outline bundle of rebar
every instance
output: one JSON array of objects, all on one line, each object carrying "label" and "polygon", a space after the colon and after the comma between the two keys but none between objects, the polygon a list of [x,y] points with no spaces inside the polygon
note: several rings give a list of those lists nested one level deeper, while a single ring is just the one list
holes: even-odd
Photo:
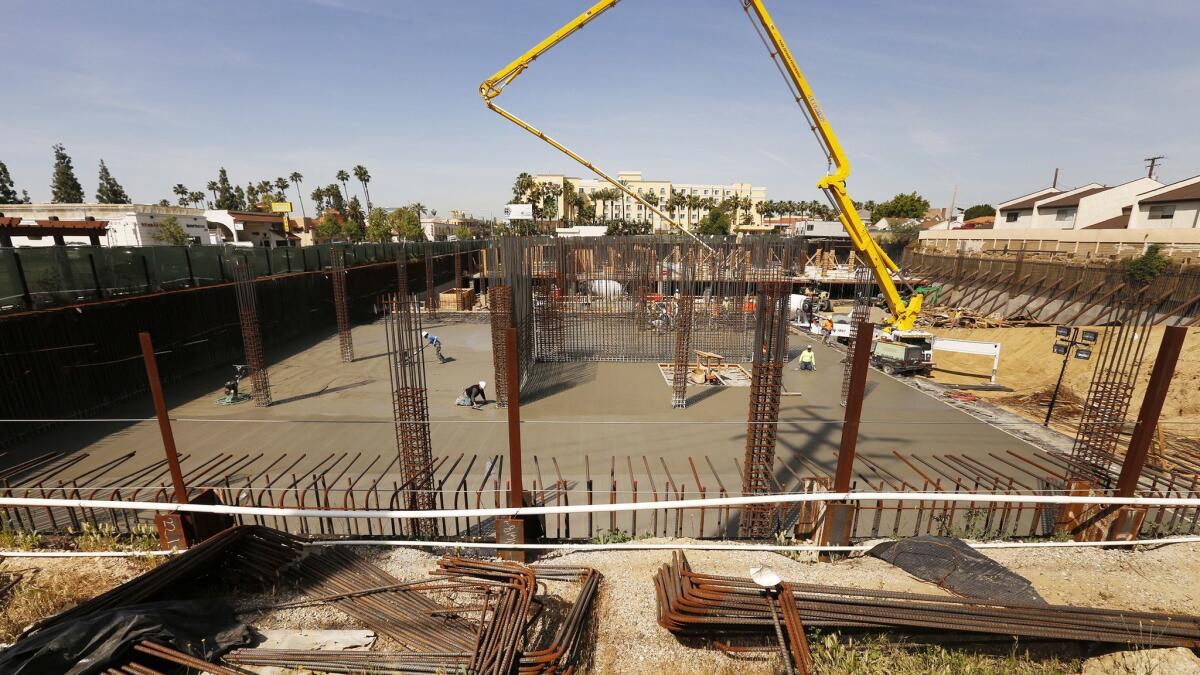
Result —
[{"label": "bundle of rebar", "polygon": [[332,287],[341,359],[348,363],[354,360],[353,342],[347,305],[345,251],[340,248],[331,249]]},{"label": "bundle of rebar", "polygon": [[99,611],[132,605],[160,598],[177,597],[180,589],[210,571],[235,572],[239,575],[265,581],[277,580],[279,571],[300,556],[301,547],[298,541],[290,535],[263,526],[246,525],[228,529],[192,547],[150,571],[90,600],[40,622],[26,630],[23,636],[51,626],[84,617]]},{"label": "bundle of rebar", "polygon": [[[306,558],[295,570],[308,599],[299,603],[328,603],[409,651],[372,652],[239,649],[224,657],[227,662],[242,665],[269,665],[336,673],[364,672],[395,673],[465,672],[470,673],[546,673],[569,672],[577,658],[586,620],[598,592],[601,575],[593,569],[581,567],[555,567],[533,568],[510,562],[493,562],[446,556],[427,580],[402,583],[378,568],[339,548]],[[539,581],[579,582],[579,596],[546,645],[536,647],[545,640],[535,638],[533,628],[543,603],[536,597]],[[480,599],[475,606],[457,607],[440,602],[446,593]]]},{"label": "bundle of rebar", "polygon": [[250,370],[253,387],[252,395],[256,406],[261,407],[271,406],[272,397],[260,332],[257,304],[257,291],[254,275],[248,263],[244,258],[238,257],[233,262],[236,296],[245,353],[246,364]]},{"label": "bundle of rebar", "polygon": [[[425,345],[420,314],[414,303],[397,295],[384,299],[384,318],[390,382],[392,388],[395,435],[402,477],[406,486],[405,502],[407,509],[430,510],[435,508],[434,482],[424,352]],[[436,536],[436,521],[432,519],[421,519],[410,522],[411,532],[416,536]]]},{"label": "bundle of rebar", "polygon": [[[1200,616],[1055,605],[1004,603],[945,596],[796,583],[785,583],[805,626],[832,629],[896,630],[936,637],[954,634],[1005,636],[1040,639],[1101,642],[1126,645],[1195,648],[1200,646]],[[713,638],[742,637],[772,638],[779,623],[771,612],[765,590],[749,579],[694,573],[683,554],[676,551],[671,562],[662,566],[654,578],[659,624],[674,634]]]}]

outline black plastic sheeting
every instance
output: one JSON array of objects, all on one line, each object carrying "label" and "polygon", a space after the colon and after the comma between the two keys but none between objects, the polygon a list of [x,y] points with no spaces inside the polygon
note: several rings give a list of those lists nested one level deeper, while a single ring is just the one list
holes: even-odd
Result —
[{"label": "black plastic sheeting", "polygon": [[922,535],[915,537],[881,543],[870,549],[867,554],[893,564],[920,579],[931,582],[960,596],[1007,603],[1047,604],[1028,580],[978,552],[957,538]]},{"label": "black plastic sheeting", "polygon": [[21,640],[0,654],[0,672],[9,675],[42,675],[52,673],[68,675],[85,675],[99,672],[124,660],[131,654],[134,645],[144,640],[149,640],[210,661],[234,648],[252,645],[254,640],[250,629],[238,620],[230,606],[217,600],[146,603],[97,612],[76,620],[53,626]]}]

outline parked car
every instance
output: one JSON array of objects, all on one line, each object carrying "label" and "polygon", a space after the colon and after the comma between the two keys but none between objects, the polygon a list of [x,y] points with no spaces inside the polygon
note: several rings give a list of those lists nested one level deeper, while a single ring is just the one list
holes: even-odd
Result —
[{"label": "parked car", "polygon": [[928,375],[932,369],[932,362],[927,360],[924,349],[919,345],[902,342],[894,342],[880,341],[873,345],[871,360],[871,364],[889,375],[916,373]]}]

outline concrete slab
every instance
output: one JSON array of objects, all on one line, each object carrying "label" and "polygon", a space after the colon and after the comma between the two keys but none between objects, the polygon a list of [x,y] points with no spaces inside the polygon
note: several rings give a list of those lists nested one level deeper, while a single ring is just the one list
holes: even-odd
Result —
[{"label": "concrete slab", "polygon": [[[375,486],[381,495],[399,481],[382,324],[354,327],[355,362],[341,363],[335,334],[284,353],[267,354],[275,405],[261,409],[250,404],[216,405],[227,371],[166,385],[176,438],[189,483],[234,488],[247,482],[271,488],[258,496],[242,493],[241,503],[363,506],[363,491]],[[671,409],[671,391],[655,363],[566,363],[535,365],[522,404],[526,488],[547,488],[560,477],[573,494],[547,497],[583,503],[590,477],[594,501],[650,500],[655,494],[695,497],[702,485],[707,496],[740,493],[749,389],[691,386],[686,410]],[[922,488],[924,476],[943,479],[943,488],[953,489],[950,468],[939,465],[936,456],[954,452],[996,467],[986,453],[1036,452],[1029,444],[874,370],[869,374],[856,467],[857,487]],[[452,404],[464,387],[476,381],[494,381],[489,328],[485,323],[434,323],[426,327],[441,338],[448,363],[427,362],[432,437],[444,504],[493,506],[509,470],[503,464],[507,449],[506,412],[490,404],[478,411]],[[159,463],[163,456],[157,427],[153,420],[129,423],[80,423],[64,425],[17,448],[7,461],[61,450],[70,466],[44,483],[50,486],[78,477],[89,486],[124,487],[122,498],[149,498],[170,481]],[[795,486],[795,475],[833,474],[844,408],[838,402],[842,377],[841,354],[803,336],[791,336],[792,355],[812,343],[817,354],[817,371],[800,372],[787,365],[784,387],[801,395],[783,397],[779,430],[777,479],[787,490]],[[149,398],[121,403],[103,414],[113,417],[150,418]],[[893,451],[927,459],[928,465],[900,460]],[[575,518],[575,536],[584,527],[582,518]],[[321,531],[326,524],[312,522],[312,531]],[[646,528],[645,514],[636,529]]]}]

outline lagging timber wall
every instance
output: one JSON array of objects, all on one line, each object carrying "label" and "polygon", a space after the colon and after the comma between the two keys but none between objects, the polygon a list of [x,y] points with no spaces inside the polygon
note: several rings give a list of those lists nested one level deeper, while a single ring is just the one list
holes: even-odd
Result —
[{"label": "lagging timber wall", "polygon": [[1116,307],[1134,294],[1153,312],[1155,325],[1195,326],[1200,323],[1200,267],[1171,267],[1161,273],[1148,285],[1140,285],[1129,279],[1119,262],[1084,263],[1028,258],[1018,252],[1007,255],[942,254],[909,250],[904,257],[904,269],[908,283],[941,286],[933,305],[967,308],[985,314],[1063,325],[1098,325],[1113,320]]},{"label": "lagging timber wall", "polygon": [[[146,391],[147,382],[138,339],[139,331],[148,331],[153,338],[160,374],[165,383],[244,360],[234,284],[228,283],[0,316],[0,419],[50,420],[93,416],[114,403]],[[261,333],[266,347],[277,347],[292,340],[334,332],[336,324],[329,270],[260,277],[256,281]],[[352,321],[374,321],[378,296],[396,291],[396,262],[390,261],[347,269],[348,310]],[[0,423],[0,448],[48,427],[50,423],[32,421],[28,423]],[[423,293],[426,286],[425,261],[419,257],[407,264],[409,292]],[[435,286],[450,280],[454,275],[453,258],[449,255],[434,257]],[[233,372],[215,370],[213,387]]]}]

